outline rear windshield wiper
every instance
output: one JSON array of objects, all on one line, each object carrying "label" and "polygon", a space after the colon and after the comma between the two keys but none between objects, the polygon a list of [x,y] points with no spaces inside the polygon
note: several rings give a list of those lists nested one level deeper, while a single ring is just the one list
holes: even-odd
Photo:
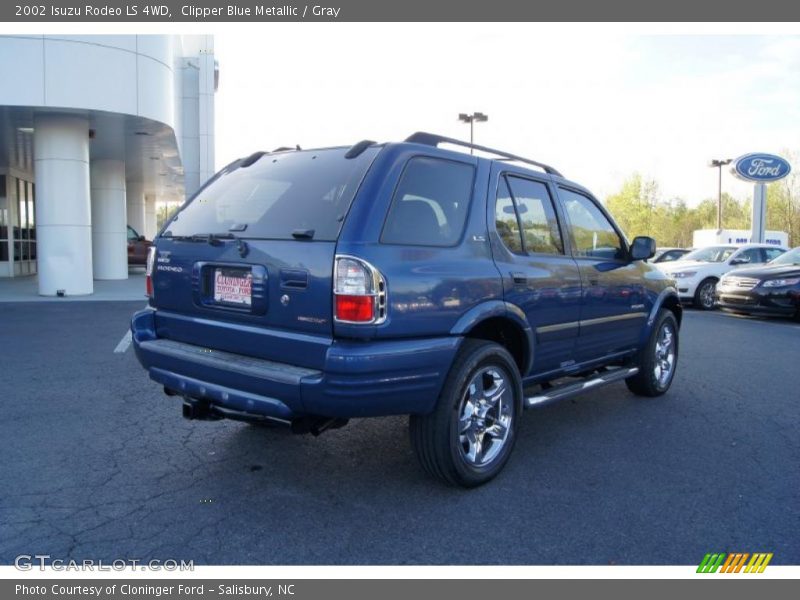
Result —
[{"label": "rear windshield wiper", "polygon": [[168,232],[163,237],[179,241],[202,242],[206,242],[212,245],[219,245],[224,240],[229,240],[238,239],[236,236],[229,232],[221,233],[200,233],[187,236],[175,236]]}]

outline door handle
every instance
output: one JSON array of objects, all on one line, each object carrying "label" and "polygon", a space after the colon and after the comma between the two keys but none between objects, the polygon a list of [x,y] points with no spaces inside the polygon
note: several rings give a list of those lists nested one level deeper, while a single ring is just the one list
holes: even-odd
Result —
[{"label": "door handle", "polygon": [[527,284],[528,280],[527,276],[521,272],[511,272],[512,279],[515,284]]}]

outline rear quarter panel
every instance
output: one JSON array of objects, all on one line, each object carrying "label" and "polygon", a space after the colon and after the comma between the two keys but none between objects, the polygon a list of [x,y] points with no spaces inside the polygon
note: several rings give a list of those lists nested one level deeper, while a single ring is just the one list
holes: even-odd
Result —
[{"label": "rear quarter panel", "polygon": [[[485,205],[489,174],[489,163],[467,155],[410,144],[387,146],[375,160],[351,208],[338,243],[337,253],[354,255],[368,261],[382,273],[386,281],[388,300],[387,320],[379,326],[370,327],[335,325],[335,336],[390,338],[447,335],[462,315],[481,302],[502,298],[502,284],[492,259],[488,236]],[[385,219],[395,189],[406,163],[415,156],[428,156],[463,162],[475,166],[475,176],[465,230],[458,244],[452,247],[439,247],[383,244],[379,242]]]}]

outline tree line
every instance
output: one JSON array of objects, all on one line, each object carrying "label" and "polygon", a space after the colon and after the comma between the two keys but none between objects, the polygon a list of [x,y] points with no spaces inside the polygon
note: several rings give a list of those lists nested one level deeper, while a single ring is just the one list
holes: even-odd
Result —
[{"label": "tree line", "polygon": [[[700,229],[717,229],[717,198],[708,198],[691,207],[683,198],[662,199],[657,181],[635,173],[624,181],[619,191],[607,197],[605,201],[606,207],[629,236],[647,235],[656,239],[658,246],[692,247],[693,231]],[[767,185],[767,229],[788,232],[790,247],[800,245],[800,178],[793,170],[785,179]],[[750,229],[752,198],[739,199],[723,192],[722,197],[722,229]],[[783,153],[792,164],[797,164],[797,155]]]}]

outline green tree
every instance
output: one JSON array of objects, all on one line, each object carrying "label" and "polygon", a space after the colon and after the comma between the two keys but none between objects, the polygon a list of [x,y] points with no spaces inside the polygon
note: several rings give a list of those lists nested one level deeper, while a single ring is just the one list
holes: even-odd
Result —
[{"label": "green tree", "polygon": [[158,205],[156,211],[157,225],[159,230],[167,220],[180,208],[180,204],[174,203],[169,203],[163,202]]},{"label": "green tree", "polygon": [[[788,233],[790,246],[800,245],[800,178],[796,171],[792,171],[787,177],[779,181],[768,184],[767,189],[767,228],[773,230],[784,231]],[[798,164],[799,153],[784,150],[781,154],[793,164]]]},{"label": "green tree", "polygon": [[[679,198],[664,200],[659,197],[659,187],[656,181],[644,178],[637,172],[624,181],[619,192],[611,195],[606,199],[606,206],[625,232],[631,237],[638,235],[647,235],[656,239],[657,245],[687,247],[692,246],[694,230],[715,229],[717,224],[717,200],[709,198],[703,200],[694,207],[690,207],[685,199]],[[750,227],[750,200],[741,201],[724,192],[722,196],[722,224],[725,229],[746,229]],[[786,219],[784,213],[795,214],[800,196],[795,188],[789,186],[785,189],[774,189],[771,193],[777,198],[774,218]],[[800,234],[800,221],[794,229]]]},{"label": "green tree", "polygon": [[654,180],[645,179],[638,173],[634,173],[631,177],[624,181],[621,190],[606,199],[606,206],[626,233],[632,237],[636,235],[646,235],[655,237],[655,226],[659,220],[658,185]]}]

